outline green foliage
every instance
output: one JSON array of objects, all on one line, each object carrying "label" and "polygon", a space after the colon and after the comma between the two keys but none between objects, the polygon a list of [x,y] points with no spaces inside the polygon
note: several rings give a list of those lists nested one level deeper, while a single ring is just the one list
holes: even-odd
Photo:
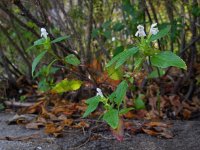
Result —
[{"label": "green foliage", "polygon": [[[95,111],[99,103],[99,102],[103,103],[104,107],[106,110],[104,114],[103,115],[103,120],[107,122],[111,127],[111,128],[115,129],[118,127],[119,121],[119,115],[125,114],[126,113],[135,108],[124,108],[120,109],[120,105],[122,104],[126,94],[127,88],[128,90],[128,85],[126,81],[124,80],[118,85],[116,90],[106,98],[107,97],[96,96],[91,98],[86,101],[86,104],[88,104],[88,107],[86,111],[83,116],[84,117],[88,116],[91,112]],[[117,108],[114,107],[117,106]]]},{"label": "green foliage", "polygon": [[149,79],[153,78],[157,78],[163,76],[165,74],[165,70],[164,70],[160,68],[153,70],[148,76]]},{"label": "green foliage", "polygon": [[122,68],[118,67],[120,68],[116,69],[113,67],[115,65],[112,65],[106,68],[106,69],[110,78],[114,80],[121,80],[123,76],[123,72]]},{"label": "green foliage", "polygon": [[27,96],[23,95],[21,96],[20,97],[20,102],[25,102],[26,101],[26,97]]},{"label": "green foliage", "polygon": [[59,82],[52,88],[52,92],[55,93],[61,93],[71,91],[78,90],[81,86],[82,82],[78,80],[69,80],[65,79]]},{"label": "green foliage", "polygon": [[33,46],[35,46],[44,45],[46,41],[46,39],[42,38],[40,39],[39,39],[35,41]]},{"label": "green foliage", "polygon": [[119,121],[119,117],[118,110],[112,108],[110,109],[104,114],[103,119],[105,121],[112,127],[110,128],[116,129],[118,127]]},{"label": "green foliage", "polygon": [[160,31],[155,35],[152,35],[150,39],[148,40],[151,42],[159,39],[167,35],[169,32],[171,28],[171,26],[168,26],[166,27]]},{"label": "green foliage", "polygon": [[87,100],[86,103],[88,106],[88,107],[84,114],[83,113],[83,117],[86,117],[91,113],[96,110],[97,107],[101,99],[101,97],[100,96],[97,96],[93,97]]},{"label": "green foliage", "polygon": [[106,66],[107,67],[109,67],[115,63],[116,63],[115,68],[116,69],[117,69],[124,63],[126,63],[124,62],[128,60],[126,59],[128,59],[136,53],[137,53],[139,49],[136,47],[132,47],[134,48],[131,48],[122,52],[121,53],[117,55],[113,58],[111,60]]},{"label": "green foliage", "polygon": [[142,96],[144,95],[140,95],[135,99],[134,104],[136,105],[134,105],[136,110],[146,109],[145,108],[145,104],[143,100],[142,101]]},{"label": "green foliage", "polygon": [[65,61],[70,64],[76,66],[80,65],[80,60],[73,54],[71,54],[65,57]]},{"label": "green foliage", "polygon": [[120,116],[121,115],[125,114],[132,110],[136,109],[134,108],[123,108],[125,109],[121,109],[119,112]]},{"label": "green foliage", "polygon": [[116,97],[114,101],[115,101],[115,102],[118,106],[119,107],[120,106],[122,102],[125,97],[128,87],[128,85],[126,81],[125,80],[121,82],[118,86],[115,92],[116,93]]},{"label": "green foliage", "polygon": [[51,43],[55,43],[63,41],[70,38],[70,36],[61,36],[63,37],[59,37],[55,39],[52,41],[51,42]]},{"label": "green foliage", "polygon": [[165,52],[161,52],[151,57],[151,59],[152,65],[158,67],[162,68],[166,68],[172,66],[184,69],[187,69],[187,67],[184,61],[178,56],[173,53],[174,52],[168,51],[163,51]]},{"label": "green foliage", "polygon": [[[161,51],[155,48],[152,43],[154,41],[160,39],[168,34],[170,30],[170,25],[160,31],[157,28],[155,23],[151,28],[148,36],[138,29],[138,34],[139,32],[140,39],[136,45],[136,46],[129,49],[123,51],[114,56],[106,66],[109,75],[113,78],[118,80],[121,79],[121,71],[120,73],[121,67],[130,57],[134,56],[134,70],[139,71],[142,67],[146,60],[147,65],[153,64],[153,66],[158,67],[148,75],[148,78],[156,78],[161,76],[165,74],[165,71],[161,68],[166,68],[170,66],[174,66],[180,68],[187,69],[185,62],[179,57],[175,54],[169,51]],[[145,109],[145,104],[142,97],[144,97],[141,93],[134,101],[134,108],[123,108],[124,104],[126,103],[125,99],[126,93],[128,89],[128,85],[127,81],[123,80],[117,87],[115,91],[108,96],[107,98],[102,95],[102,97],[98,97],[100,99],[93,99],[97,97],[89,99],[86,103],[89,105],[84,115],[85,118],[87,116],[97,108],[99,103],[103,103],[104,107],[106,110],[103,114],[103,120],[105,121],[114,129],[118,128],[120,115],[122,115],[134,109],[138,110]],[[124,76],[131,83],[133,83],[132,77],[125,72]],[[105,29],[109,28],[111,22],[107,22],[102,25]],[[120,29],[121,25],[119,24],[114,28]],[[131,9],[129,13],[134,13]],[[145,28],[143,27],[140,29],[142,30]]]},{"label": "green foliage", "polygon": [[36,68],[36,67],[40,61],[44,56],[47,52],[46,50],[42,52],[33,60],[32,67],[32,77],[34,72]]},{"label": "green foliage", "polygon": [[45,65],[34,77],[34,78],[39,77],[40,79],[38,86],[38,89],[44,92],[51,90],[52,92],[57,93],[61,93],[75,90],[79,89],[82,83],[82,81],[76,80],[69,80],[65,79],[56,84],[54,83],[54,79],[51,75],[55,73],[58,69],[52,67],[53,63],[54,63],[57,61],[65,62],[72,65],[77,66],[80,64],[80,60],[73,54],[71,54],[63,58],[58,57],[51,49],[51,44],[63,41],[69,38],[69,36],[64,36],[62,37],[58,37],[52,41],[51,42],[49,37],[40,39],[34,42],[34,45],[30,48],[37,46],[44,46],[42,47],[46,50],[42,52],[34,59],[34,60],[32,64],[32,76],[34,72],[36,68],[36,67],[40,61],[45,55],[47,52],[55,58],[47,67]]}]

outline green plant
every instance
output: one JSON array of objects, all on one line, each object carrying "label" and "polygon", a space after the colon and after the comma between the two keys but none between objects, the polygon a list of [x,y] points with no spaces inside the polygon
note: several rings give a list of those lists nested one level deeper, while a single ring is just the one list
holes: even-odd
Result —
[{"label": "green plant", "polygon": [[[170,51],[161,51],[154,46],[155,41],[167,35],[170,30],[170,25],[160,31],[158,29],[156,24],[152,24],[148,35],[146,35],[144,28],[141,24],[137,26],[138,31],[136,32],[135,36],[140,37],[135,46],[128,49],[114,56],[106,66],[108,68],[114,68],[114,70],[118,70],[129,58],[134,57],[134,63],[133,63],[135,71],[140,71],[145,63],[149,65],[148,67],[152,67],[153,71],[149,73],[148,78],[156,78],[161,76],[165,74],[165,73],[162,69],[166,68],[170,66],[174,66],[179,68],[186,69],[187,67],[184,61],[177,55]],[[86,111],[82,117],[87,117],[90,113],[96,110],[99,104],[99,103],[103,103],[105,110],[103,114],[102,113],[103,118],[110,126],[113,129],[121,128],[120,125],[120,115],[122,115],[133,109],[137,109],[137,110],[145,108],[145,104],[142,99],[143,95],[141,94],[136,98],[134,102],[135,106],[130,108],[125,108],[126,101],[125,100],[125,96],[129,86],[128,85],[127,81],[123,80],[118,86],[116,90],[112,94],[107,97],[103,95],[100,89],[97,89],[97,96],[91,98],[86,101],[88,107]],[[130,82],[134,82],[133,81],[129,72],[125,72],[124,77],[127,78]]]},{"label": "green plant", "polygon": [[87,117],[88,115],[94,111],[95,111],[99,104],[100,103],[102,103],[104,107],[105,110],[103,114],[102,113],[103,120],[104,120],[114,129],[116,129],[118,127],[119,121],[119,116],[124,114],[131,110],[135,109],[133,108],[122,108],[124,107],[120,105],[122,105],[124,100],[125,100],[125,96],[128,88],[128,84],[125,80],[120,83],[115,91],[107,97],[102,94],[101,89],[97,88],[97,95],[91,98],[86,101],[86,104],[88,104],[88,107],[83,116],[83,117]]},{"label": "green plant", "polygon": [[[45,28],[41,28],[41,36],[42,38],[34,42],[34,45],[29,48],[28,50],[29,50],[35,47],[42,47],[42,52],[39,53],[33,61],[32,64],[32,76],[35,78],[39,78],[40,80],[39,79],[38,89],[41,91],[45,92],[51,90],[52,92],[61,93],[65,92],[79,89],[82,83],[81,81],[77,80],[69,80],[65,79],[57,83],[55,83],[55,80],[53,76],[59,69],[51,66],[56,62],[59,61],[64,64],[68,66],[70,65],[77,66],[80,64],[80,60],[73,54],[69,54],[69,55],[63,58],[57,56],[51,48],[51,45],[55,43],[60,42],[69,38],[69,36],[65,36],[57,38],[51,41]],[[47,55],[48,54],[53,57],[53,60],[48,64],[50,65],[43,65],[39,71],[35,74],[34,73],[39,63],[45,55]]]}]

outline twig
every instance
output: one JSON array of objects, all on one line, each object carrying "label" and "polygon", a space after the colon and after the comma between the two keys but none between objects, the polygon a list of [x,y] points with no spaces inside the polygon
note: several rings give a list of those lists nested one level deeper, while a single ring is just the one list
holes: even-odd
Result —
[{"label": "twig", "polygon": [[10,136],[0,137],[0,140],[14,141],[26,141],[32,139],[38,139],[39,138],[39,134],[34,134],[30,135],[26,136],[28,135],[25,136],[15,137]]},{"label": "twig", "polygon": [[4,104],[7,106],[22,107],[28,107],[33,105],[36,103],[24,103],[18,102],[8,101],[4,101]]},{"label": "twig", "polygon": [[200,40],[200,36],[198,36],[192,40],[184,49],[182,49],[179,55],[182,56],[186,50],[190,48],[192,45]]},{"label": "twig", "polygon": [[[92,131],[104,125],[106,123],[101,123],[103,124],[97,125],[93,127],[88,131],[88,135],[76,144],[75,145],[74,147],[73,147],[68,148],[72,150],[73,149],[78,149],[83,146],[89,142],[92,134]],[[77,144],[82,143],[79,145]],[[79,146],[76,146],[77,145]]]}]

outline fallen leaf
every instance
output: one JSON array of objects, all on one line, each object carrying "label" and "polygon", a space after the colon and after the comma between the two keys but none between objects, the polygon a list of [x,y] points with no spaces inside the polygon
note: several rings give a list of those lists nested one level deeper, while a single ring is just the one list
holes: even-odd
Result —
[{"label": "fallen leaf", "polygon": [[159,122],[147,122],[149,123],[144,123],[144,126],[149,127],[163,127],[168,128],[172,126],[168,123],[167,125],[167,123]]},{"label": "fallen leaf", "polygon": [[91,126],[89,124],[83,121],[79,122],[79,123],[72,126],[72,127],[77,128],[89,128]]},{"label": "fallen leaf", "polygon": [[188,120],[191,116],[192,112],[191,111],[187,109],[183,109],[183,115],[184,119]]},{"label": "fallen leaf", "polygon": [[45,125],[45,131],[44,129],[45,133],[55,135],[53,136],[57,137],[62,135],[62,132],[64,127],[51,123],[49,123]]},{"label": "fallen leaf", "polygon": [[73,123],[73,119],[64,119],[66,120],[62,120],[64,121],[60,124],[65,127],[66,125],[68,127],[72,125]]},{"label": "fallen leaf", "polygon": [[25,128],[26,127],[28,129],[38,129],[45,126],[43,125],[45,124],[38,122],[33,122],[26,124]]}]

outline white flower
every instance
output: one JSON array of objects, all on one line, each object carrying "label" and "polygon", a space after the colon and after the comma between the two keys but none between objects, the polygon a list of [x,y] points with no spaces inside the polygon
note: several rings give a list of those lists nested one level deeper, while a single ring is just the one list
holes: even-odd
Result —
[{"label": "white flower", "polygon": [[144,30],[144,26],[140,25],[137,26],[138,31],[136,32],[135,36],[143,37],[147,35],[146,34]]},{"label": "white flower", "polygon": [[43,38],[47,39],[47,36],[48,34],[45,28],[41,28],[41,37],[45,37]]},{"label": "white flower", "polygon": [[155,35],[159,32],[158,28],[156,27],[157,25],[157,23],[153,23],[155,24],[152,24],[150,30],[150,34]]},{"label": "white flower", "polygon": [[112,37],[112,41],[115,41],[117,39],[114,37]]},{"label": "white flower", "polygon": [[96,96],[99,96],[104,97],[101,89],[100,88],[96,88],[97,93]]}]

